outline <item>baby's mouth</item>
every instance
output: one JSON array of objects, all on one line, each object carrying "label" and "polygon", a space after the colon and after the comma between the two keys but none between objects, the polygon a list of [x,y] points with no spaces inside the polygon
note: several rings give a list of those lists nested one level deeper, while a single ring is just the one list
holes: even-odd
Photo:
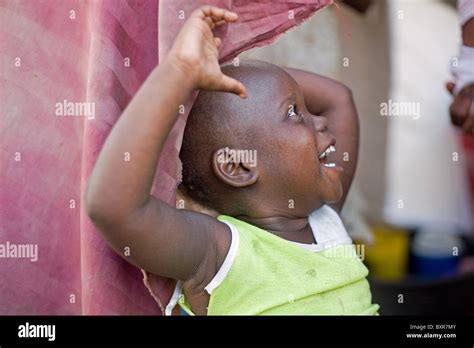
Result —
[{"label": "baby's mouth", "polygon": [[335,146],[331,145],[330,145],[319,155],[319,159],[320,163],[324,165],[325,167],[332,168],[336,167],[336,164],[332,162],[330,162],[328,157],[329,157],[330,154],[336,152],[336,150]]}]

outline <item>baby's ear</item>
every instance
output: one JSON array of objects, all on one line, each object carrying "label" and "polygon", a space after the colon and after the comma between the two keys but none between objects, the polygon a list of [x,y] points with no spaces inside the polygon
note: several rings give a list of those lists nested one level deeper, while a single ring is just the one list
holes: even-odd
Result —
[{"label": "baby's ear", "polygon": [[257,164],[257,159],[256,150],[237,150],[226,147],[218,150],[213,153],[212,162],[212,167],[217,178],[226,184],[235,187],[246,187],[252,185],[257,182],[259,175]]}]

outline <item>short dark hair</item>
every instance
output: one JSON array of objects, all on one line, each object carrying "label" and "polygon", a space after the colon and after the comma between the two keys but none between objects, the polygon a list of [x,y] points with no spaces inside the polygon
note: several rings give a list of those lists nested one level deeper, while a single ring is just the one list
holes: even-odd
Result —
[{"label": "short dark hair", "polygon": [[[200,91],[188,118],[184,133],[180,156],[182,163],[182,181],[180,185],[180,190],[200,204],[218,211],[222,206],[222,192],[231,193],[240,192],[238,188],[232,188],[228,187],[224,189],[213,180],[215,176],[212,170],[212,157],[214,152],[223,147],[238,148],[252,148],[252,141],[256,141],[252,127],[254,115],[250,111],[260,100],[258,96],[267,88],[269,83],[274,83],[276,72],[282,73],[282,69],[272,64],[255,60],[241,60],[238,66],[228,64],[221,67],[224,74],[237,79],[245,85],[248,91],[254,89],[253,95],[243,102],[236,94],[207,91]],[[271,77],[270,82],[264,76]]]}]

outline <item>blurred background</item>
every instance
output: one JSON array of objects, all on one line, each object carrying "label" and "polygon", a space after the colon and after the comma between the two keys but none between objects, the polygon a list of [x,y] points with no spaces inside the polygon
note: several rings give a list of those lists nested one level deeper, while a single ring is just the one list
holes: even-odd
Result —
[{"label": "blurred background", "polygon": [[[361,132],[358,169],[342,214],[346,226],[369,269],[374,302],[380,304],[380,314],[474,314],[474,137],[452,126],[449,113],[452,98],[444,84],[452,79],[450,70],[457,59],[462,36],[455,0],[335,0],[336,5],[319,11],[302,25],[291,30],[271,45],[246,51],[239,57],[259,59],[310,71],[341,81],[351,88],[359,114]],[[157,52],[163,55],[180,25],[170,25],[175,17],[163,15],[179,8],[176,0],[105,1],[61,0],[0,0],[0,82],[6,86],[0,92],[5,112],[1,151],[4,173],[0,177],[0,239],[18,243],[32,242],[42,250],[38,263],[13,258],[0,262],[0,314],[92,314],[153,315],[163,312],[143,285],[142,273],[115,254],[97,234],[93,225],[81,211],[83,191],[102,143],[123,109],[158,61]],[[53,112],[55,103],[64,99],[96,102],[98,118],[93,122],[80,118],[58,118]],[[174,168],[170,170],[162,186],[153,188],[158,193],[174,193]],[[408,105],[416,107],[407,114],[383,111],[383,105]],[[157,282],[162,293],[171,296],[174,282]],[[199,1],[182,0],[181,4],[191,7]],[[23,161],[12,159],[17,154],[23,153]],[[258,24],[266,13],[257,13]]]},{"label": "blurred background", "polygon": [[[338,5],[319,12],[307,23],[289,32],[272,45],[248,51],[242,57],[266,60],[276,64],[308,70],[343,82],[351,88],[359,112],[361,136],[358,170],[343,212],[343,219],[353,239],[363,245],[363,258],[370,270],[374,302],[381,304],[380,314],[474,314],[474,246],[473,237],[474,137],[462,133],[451,125],[449,111],[452,97],[445,88],[445,83],[451,80],[450,65],[458,53],[461,40],[461,32],[456,9],[456,1],[422,0],[356,1],[335,1]],[[384,116],[380,105],[391,102],[411,103],[419,108],[416,114]]]}]

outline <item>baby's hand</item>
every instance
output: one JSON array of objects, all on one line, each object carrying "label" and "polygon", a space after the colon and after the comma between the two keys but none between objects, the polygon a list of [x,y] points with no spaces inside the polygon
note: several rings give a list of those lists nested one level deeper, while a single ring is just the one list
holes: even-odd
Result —
[{"label": "baby's hand", "polygon": [[170,63],[178,65],[180,69],[183,69],[192,81],[194,88],[215,91],[221,91],[234,93],[245,99],[247,92],[243,84],[236,80],[223,74],[220,68],[218,60],[218,49],[221,43],[220,39],[214,36],[212,31],[215,27],[227,22],[234,22],[238,20],[238,15],[233,12],[213,6],[203,6],[193,12],[190,17],[183,26],[174,43],[167,58]]}]

